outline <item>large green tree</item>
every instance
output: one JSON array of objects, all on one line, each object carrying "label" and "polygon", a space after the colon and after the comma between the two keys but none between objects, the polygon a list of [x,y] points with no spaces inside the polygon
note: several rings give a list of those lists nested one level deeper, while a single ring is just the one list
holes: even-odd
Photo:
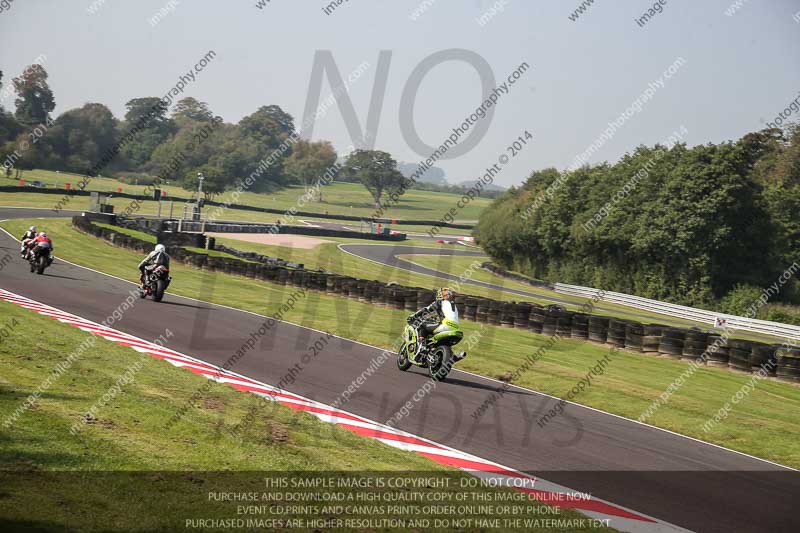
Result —
[{"label": "large green tree", "polygon": [[[770,189],[754,177],[759,163],[771,157],[775,168],[789,157],[790,149],[775,140],[772,133],[758,132],[738,141],[688,148],[684,145],[639,147],[614,164],[585,166],[566,173],[551,169],[534,172],[522,186],[506,192],[482,213],[474,233],[480,245],[499,263],[545,280],[578,284],[693,305],[711,305],[738,284],[768,286],[787,265],[787,248],[797,228],[796,203],[790,186],[781,187],[770,201]],[[767,171],[774,181],[776,172]]]},{"label": "large green tree", "polygon": [[376,209],[381,207],[384,194],[390,194],[400,188],[405,179],[397,168],[397,163],[388,152],[376,150],[366,150],[358,149],[349,155],[341,172],[353,180],[362,183],[373,196]]},{"label": "large green tree", "polygon": [[[117,142],[117,121],[110,110],[104,104],[94,103],[89,103],[79,108],[69,110],[59,116],[44,138],[44,144],[50,145],[55,155],[60,159],[61,163],[66,170],[79,173],[85,172],[103,160],[107,150],[113,148]],[[120,162],[115,159],[108,162],[110,167],[119,166]]]},{"label": "large green tree", "polygon": [[122,154],[126,160],[126,166],[131,170],[142,170],[150,159],[153,153],[158,146],[166,142],[175,129],[175,124],[167,115],[167,108],[159,97],[143,97],[132,99],[125,104],[127,109],[124,122],[121,126],[122,133],[130,131],[135,127],[139,129],[138,133],[123,146],[121,150]]},{"label": "large green tree", "polygon": [[177,102],[173,111],[173,119],[178,122],[192,121],[199,122],[206,122],[214,120],[214,116],[207,103],[198,100],[192,97],[186,97]]},{"label": "large green tree", "polygon": [[305,140],[299,140],[293,147],[293,153],[285,162],[285,173],[303,185],[307,190],[316,182],[326,177],[331,178],[325,183],[321,183],[318,189],[318,201],[322,201],[322,185],[328,184],[338,173],[338,167],[336,167],[337,155],[333,146],[329,141],[321,141],[313,142]]},{"label": "large green tree", "polygon": [[252,176],[256,178],[250,190],[259,191],[267,191],[279,186],[285,185],[289,182],[283,168],[284,162],[292,153],[293,146],[298,141],[294,126],[293,118],[276,105],[262,106],[255,112],[241,119],[238,124],[237,141],[246,151],[255,150],[256,158],[247,158],[244,163],[239,177],[244,178]]},{"label": "large green tree", "polygon": [[47,82],[48,75],[44,67],[38,64],[33,64],[26,68],[21,75],[12,81],[18,96],[15,101],[16,109],[15,116],[20,123],[30,126],[46,123],[50,113],[55,107],[54,95]]}]

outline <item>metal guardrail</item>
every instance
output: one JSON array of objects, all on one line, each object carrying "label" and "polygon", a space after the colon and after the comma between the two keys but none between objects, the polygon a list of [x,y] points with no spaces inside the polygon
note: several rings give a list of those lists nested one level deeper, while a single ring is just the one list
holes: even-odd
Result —
[{"label": "metal guardrail", "polygon": [[[650,299],[616,292],[605,291],[602,300],[673,317],[700,322],[705,322],[712,328],[718,320],[723,320],[727,326],[733,329],[753,332],[796,340],[800,339],[800,326],[786,324],[719,313]],[[556,283],[552,286],[556,292],[569,295],[592,298],[602,291],[598,289],[560,283]]]}]

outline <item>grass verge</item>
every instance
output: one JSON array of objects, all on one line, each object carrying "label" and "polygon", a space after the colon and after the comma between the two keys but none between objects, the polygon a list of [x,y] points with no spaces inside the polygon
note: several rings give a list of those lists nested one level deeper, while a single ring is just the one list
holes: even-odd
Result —
[{"label": "grass verge", "polygon": [[[448,488],[436,492],[460,493],[464,473],[350,432],[274,402],[266,406],[255,396],[218,383],[207,390],[181,423],[164,430],[165,422],[205,384],[207,379],[99,337],[34,403],[33,407],[0,433],[0,474],[4,480],[0,490],[0,524],[12,531],[98,531],[119,530],[160,531],[183,529],[188,518],[219,519],[241,518],[234,503],[212,500],[212,493],[272,492],[264,479],[294,477],[348,479],[378,476],[377,472],[403,474],[417,472],[449,479]],[[90,334],[0,300],[0,313],[4,324],[14,324],[0,343],[0,422],[5,419],[50,376],[52,369],[78,348]],[[130,380],[74,434],[69,431],[132,367],[137,369]],[[518,504],[532,516],[545,513],[544,506],[526,500]],[[237,426],[256,407],[258,414],[231,439],[227,430]],[[280,513],[281,520],[318,515],[314,511]],[[360,490],[346,488],[335,492],[356,495]],[[579,518],[576,512],[561,511],[564,518]],[[569,531],[596,531],[600,528],[574,528]],[[317,508],[325,515],[323,504],[311,503]],[[497,494],[498,489],[479,489]],[[225,527],[203,528],[218,531]]]}]

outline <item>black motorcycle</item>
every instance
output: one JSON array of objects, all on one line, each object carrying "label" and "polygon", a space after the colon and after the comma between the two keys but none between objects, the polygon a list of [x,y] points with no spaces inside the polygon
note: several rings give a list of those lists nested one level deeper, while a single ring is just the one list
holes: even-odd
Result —
[{"label": "black motorcycle", "polygon": [[42,242],[36,244],[28,253],[28,258],[31,273],[35,272],[40,275],[44,273],[45,269],[51,265],[53,260],[51,253],[50,243]]},{"label": "black motorcycle", "polygon": [[162,265],[159,265],[154,268],[145,270],[143,287],[139,290],[141,298],[145,298],[151,294],[153,301],[157,302],[161,301],[165,292],[171,281],[168,268]]}]

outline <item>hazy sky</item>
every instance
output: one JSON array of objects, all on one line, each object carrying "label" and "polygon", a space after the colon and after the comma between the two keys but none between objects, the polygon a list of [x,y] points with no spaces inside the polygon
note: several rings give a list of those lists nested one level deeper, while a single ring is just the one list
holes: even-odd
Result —
[{"label": "hazy sky", "polygon": [[[800,91],[800,43],[799,0],[744,0],[733,16],[725,15],[733,0],[668,0],[662,11],[641,27],[635,22],[654,2],[597,0],[574,22],[568,18],[580,1],[484,0],[348,0],[326,15],[321,8],[329,3],[316,0],[271,0],[259,10],[256,1],[96,0],[63,1],[15,0],[0,13],[0,62],[5,84],[42,53],[57,103],[56,114],[89,102],[103,102],[120,118],[126,101],[137,96],[161,96],[210,49],[218,55],[183,93],[207,102],[215,113],[232,123],[263,105],[278,104],[301,124],[315,50],[331,50],[344,77],[365,60],[370,66],[348,92],[364,127],[380,50],[391,50],[392,56],[376,144],[402,162],[422,159],[408,146],[399,128],[400,98],[411,71],[430,54],[455,47],[475,51],[489,63],[499,84],[523,61],[532,67],[499,103],[487,134],[473,150],[459,158],[439,162],[451,182],[477,177],[526,129],[536,138],[502,170],[495,182],[505,186],[521,182],[532,170],[552,166],[565,169],[679,57],[686,61],[589,161],[615,160],[638,145],[659,142],[684,125],[690,145],[734,139],[771,121]],[[440,144],[483,99],[477,72],[464,62],[448,62],[433,69],[421,85],[413,112],[418,132],[429,145]],[[342,151],[352,143],[339,110],[334,107],[316,125],[313,139],[326,138]],[[482,27],[476,20],[494,6],[502,8]],[[175,8],[153,27],[148,20],[171,5]],[[332,91],[326,81],[321,92],[324,99]],[[412,21],[415,8],[428,9]]]}]

